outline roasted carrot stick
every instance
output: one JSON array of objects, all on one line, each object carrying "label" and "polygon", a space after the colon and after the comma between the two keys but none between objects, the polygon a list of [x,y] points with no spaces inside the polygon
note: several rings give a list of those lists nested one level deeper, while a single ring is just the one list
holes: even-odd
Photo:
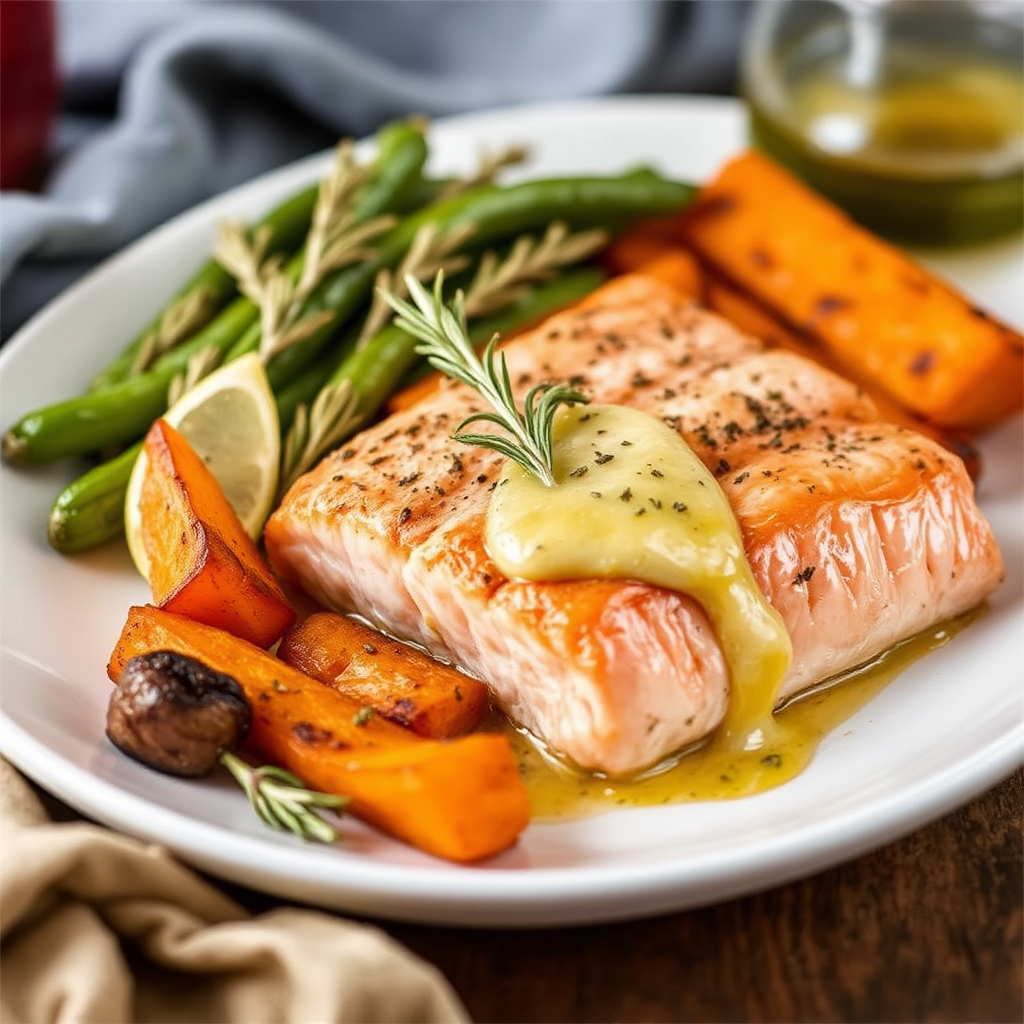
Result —
[{"label": "roasted carrot stick", "polygon": [[294,620],[295,613],[257,547],[246,532],[214,476],[186,440],[167,420],[157,419],[146,436],[144,449],[149,462],[141,493],[142,534],[149,562],[149,580],[154,602],[162,608],[224,629],[261,647],[271,646]]},{"label": "roasted carrot stick", "polygon": [[764,155],[751,151],[730,162],[679,217],[680,236],[701,260],[790,325],[806,333],[858,380],[871,380],[907,409],[944,428],[973,430],[987,428],[1024,408],[1024,339],[890,245],[859,226]]},{"label": "roasted carrot stick", "polygon": [[489,705],[486,685],[436,660],[420,650],[386,636],[355,619],[329,612],[316,612],[290,629],[282,639],[276,654],[284,662],[375,709],[378,714],[407,727],[420,736],[441,740],[467,733],[478,726]]},{"label": "roasted carrot stick", "polygon": [[666,236],[664,230],[653,231],[644,225],[639,225],[614,238],[602,254],[601,259],[603,265],[614,275],[629,274],[664,253],[678,249],[678,240]]},{"label": "roasted carrot stick", "polygon": [[633,272],[656,279],[670,286],[683,295],[689,296],[697,301],[704,301],[705,274],[699,262],[693,254],[678,246],[673,249],[665,249],[637,266]]},{"label": "roasted carrot stick", "polygon": [[108,676],[116,681],[129,658],[153,650],[169,650],[189,655],[238,680],[253,708],[253,723],[248,743],[257,754],[293,772],[313,788],[350,797],[349,811],[354,815],[432,854],[458,861],[473,861],[496,853],[512,845],[529,820],[529,803],[509,741],[500,734],[482,733],[444,742],[423,739],[377,715],[368,714],[364,704],[302,673],[250,643],[225,632],[151,606],[133,606],[108,664]]},{"label": "roasted carrot stick", "polygon": [[705,273],[705,301],[708,308],[723,316],[745,332],[761,339],[770,347],[782,348],[795,352],[853,380],[872,398],[882,418],[898,425],[913,429],[934,439],[963,460],[972,479],[978,479],[981,471],[981,458],[979,450],[968,432],[940,427],[909,411],[873,381],[859,379],[851,372],[838,365],[828,352],[815,345],[813,340],[788,326],[732,285],[711,273]]}]

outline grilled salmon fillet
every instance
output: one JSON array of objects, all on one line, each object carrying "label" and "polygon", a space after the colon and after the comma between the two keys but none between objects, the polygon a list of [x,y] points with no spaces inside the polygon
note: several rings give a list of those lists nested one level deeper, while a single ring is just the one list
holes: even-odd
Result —
[{"label": "grilled salmon fillet", "polygon": [[[764,346],[655,281],[638,275],[615,279],[583,302],[504,346],[513,382],[523,392],[540,380],[570,381],[598,402],[628,404],[648,411],[677,428],[720,482],[736,514],[755,578],[790,632],[795,656],[777,701],[866,662],[901,640],[979,605],[1001,580],[1004,567],[990,528],[975,504],[972,484],[960,459],[921,435],[881,421],[871,401],[852,384],[799,356]],[[357,611],[390,633],[415,642],[487,682],[509,717],[584,768],[627,776],[711,733],[725,715],[730,685],[726,661],[704,610],[685,594],[630,580],[523,581],[506,579],[485,551],[484,526],[489,494],[502,468],[499,454],[451,441],[450,434],[466,415],[481,408],[479,397],[463,385],[447,382],[434,394],[364,431],[296,483],[266,526],[267,550],[276,569],[331,609]]]}]

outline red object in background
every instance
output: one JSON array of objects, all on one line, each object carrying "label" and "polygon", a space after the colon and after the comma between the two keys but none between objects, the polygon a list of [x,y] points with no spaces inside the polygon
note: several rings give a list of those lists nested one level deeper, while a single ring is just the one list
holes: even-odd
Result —
[{"label": "red object in background", "polygon": [[55,6],[52,0],[1,0],[0,5],[0,188],[29,188],[38,181],[56,110],[57,96],[55,29]]}]

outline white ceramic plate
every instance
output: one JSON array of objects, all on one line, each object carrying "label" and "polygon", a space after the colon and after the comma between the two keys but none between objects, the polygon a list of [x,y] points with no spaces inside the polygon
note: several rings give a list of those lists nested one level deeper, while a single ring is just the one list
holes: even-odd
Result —
[{"label": "white ceramic plate", "polygon": [[[225,782],[186,783],[148,771],[116,753],[102,736],[109,685],[104,668],[129,606],[149,595],[119,546],[70,560],[47,548],[44,525],[52,498],[72,470],[16,471],[5,465],[0,476],[3,682],[0,749],[29,775],[79,810],[122,831],[167,845],[193,864],[223,877],[290,898],[376,916],[448,924],[505,926],[565,924],[641,916],[721,900],[814,872],[907,833],[995,784],[1024,760],[1022,708],[1024,487],[1020,421],[986,439],[980,499],[999,536],[1010,573],[984,618],[939,651],[918,662],[824,742],[806,773],[775,791],[739,801],[621,810],[578,822],[532,825],[516,848],[476,868],[448,866],[348,821],[342,847],[312,848],[259,826],[239,792]],[[142,325],[210,248],[219,217],[256,214],[320,173],[326,163],[319,157],[272,174],[181,217],[111,260],[38,316],[0,354],[4,427],[26,410],[75,392]],[[623,99],[474,115],[436,124],[432,138],[437,171],[468,168],[481,149],[524,140],[535,147],[531,174],[619,170],[643,161],[679,177],[702,180],[745,143],[742,111],[733,101]],[[1023,322],[1024,251],[1018,239],[969,253],[927,260],[992,310],[1019,325]]]}]

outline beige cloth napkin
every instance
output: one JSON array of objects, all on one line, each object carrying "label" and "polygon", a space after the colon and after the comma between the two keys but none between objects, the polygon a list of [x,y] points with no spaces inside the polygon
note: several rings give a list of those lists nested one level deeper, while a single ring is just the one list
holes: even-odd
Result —
[{"label": "beige cloth napkin", "polygon": [[86,823],[51,823],[29,787],[11,766],[0,759],[0,933],[0,1020],[3,1024],[160,1022],[273,1024],[347,1022],[465,1022],[468,1018],[441,974],[375,929],[311,911],[283,908],[254,917],[157,846],[144,844]]}]

